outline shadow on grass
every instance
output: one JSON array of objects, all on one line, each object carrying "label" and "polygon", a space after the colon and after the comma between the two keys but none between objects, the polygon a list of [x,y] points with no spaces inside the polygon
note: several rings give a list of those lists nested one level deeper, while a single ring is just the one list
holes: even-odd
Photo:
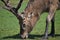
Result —
[{"label": "shadow on grass", "polygon": [[[12,38],[15,39],[22,39],[20,36],[20,34],[16,34],[16,35],[4,37],[2,39]],[[37,35],[39,34],[36,35],[30,34],[28,38],[30,39],[41,38],[43,36],[45,35]],[[59,37],[60,35],[60,34],[55,34],[55,37]],[[49,36],[51,36],[50,34]]]},{"label": "shadow on grass", "polygon": [[[1,39],[6,39],[10,38],[17,39],[22,39],[20,36],[20,34],[16,34],[16,35],[4,37]],[[30,34],[28,38],[31,39],[39,38],[43,36],[44,35],[36,35]]]}]

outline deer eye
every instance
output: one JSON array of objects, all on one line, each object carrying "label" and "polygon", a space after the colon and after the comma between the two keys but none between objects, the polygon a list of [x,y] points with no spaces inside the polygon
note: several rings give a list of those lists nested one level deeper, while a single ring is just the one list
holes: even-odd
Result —
[{"label": "deer eye", "polygon": [[23,30],[25,30],[25,24],[22,25]]}]

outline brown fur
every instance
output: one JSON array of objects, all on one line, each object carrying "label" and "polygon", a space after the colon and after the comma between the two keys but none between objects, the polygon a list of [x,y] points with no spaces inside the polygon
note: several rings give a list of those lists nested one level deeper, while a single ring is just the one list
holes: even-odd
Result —
[{"label": "brown fur", "polygon": [[[56,10],[58,7],[59,0],[29,0],[28,4],[24,11],[22,12],[23,16],[23,21],[24,27],[25,29],[22,28],[21,32],[22,38],[26,38],[25,37],[33,28],[39,18],[42,13],[43,12],[47,10],[48,8],[49,12],[47,19],[46,28],[48,24],[52,19]],[[45,35],[47,33],[47,31],[45,31]],[[47,35],[44,36],[48,37],[47,36]],[[25,31],[22,31],[23,30]]]}]

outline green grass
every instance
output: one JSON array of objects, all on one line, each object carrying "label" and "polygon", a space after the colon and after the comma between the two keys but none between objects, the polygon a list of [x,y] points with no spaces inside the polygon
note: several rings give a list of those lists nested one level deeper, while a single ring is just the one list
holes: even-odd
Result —
[{"label": "green grass", "polygon": [[[9,37],[5,39],[4,40],[20,40],[19,36],[16,35],[19,34],[20,31],[19,22],[15,16],[10,12],[2,8],[1,6],[4,6],[1,1],[0,1],[0,40],[2,40],[4,39],[1,39],[1,38],[5,37]],[[41,15],[40,20],[38,20],[38,21],[34,28],[30,34],[32,35],[29,37],[32,37],[25,40],[30,40],[32,38],[35,40],[40,40],[41,39],[40,35],[44,34],[45,28],[45,22],[47,15],[46,11],[45,13]],[[49,39],[47,40],[60,40],[60,10],[58,10],[57,12],[56,10],[55,21],[55,34],[57,34],[55,38],[54,36],[54,38],[49,36]],[[27,2],[26,0],[22,3],[21,9],[20,7],[19,12],[21,12],[25,9]],[[13,0],[15,1],[11,0],[12,4],[12,5],[17,6],[15,5],[19,2],[17,0]],[[50,32],[51,27],[49,25],[49,34]]]}]

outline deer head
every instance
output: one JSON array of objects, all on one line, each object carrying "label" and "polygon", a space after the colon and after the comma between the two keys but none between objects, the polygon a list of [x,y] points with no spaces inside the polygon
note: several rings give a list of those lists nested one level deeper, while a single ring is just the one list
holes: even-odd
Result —
[{"label": "deer head", "polygon": [[20,33],[22,38],[27,38],[29,33],[33,28],[33,27],[35,24],[39,16],[38,12],[31,10],[33,9],[31,5],[29,3],[33,0],[30,0],[26,8],[23,12],[19,14],[19,12],[18,11],[21,6],[21,5],[23,1],[24,0],[20,0],[17,6],[18,7],[13,7],[10,5],[10,1],[8,0],[1,0],[5,5],[5,7],[4,8],[11,12],[16,16],[19,21],[20,27]]},{"label": "deer head", "polygon": [[[35,24],[39,17],[38,18],[38,14],[35,14],[34,10],[33,12],[28,12],[24,11],[26,12],[22,12],[21,18],[22,16],[22,21],[20,22],[21,26],[20,24],[21,29],[20,32],[22,38],[27,38],[29,33],[30,32],[31,32]],[[28,10],[27,9],[27,11],[28,11]]]}]

